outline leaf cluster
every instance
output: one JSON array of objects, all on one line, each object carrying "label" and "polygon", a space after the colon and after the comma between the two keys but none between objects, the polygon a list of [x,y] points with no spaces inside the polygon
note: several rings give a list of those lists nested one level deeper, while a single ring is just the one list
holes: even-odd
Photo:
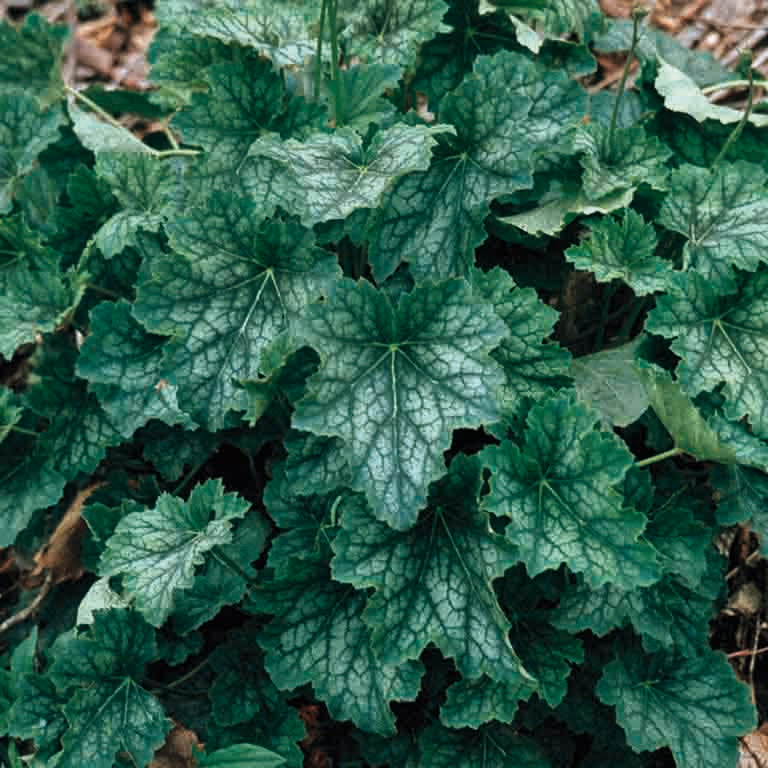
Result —
[{"label": "leaf cluster", "polygon": [[187,766],[302,766],[302,716],[314,724],[303,746],[347,766],[570,768],[735,765],[738,740],[756,722],[748,688],[709,641],[707,622],[723,601],[724,558],[712,544],[721,526],[750,522],[764,544],[768,490],[768,203],[764,119],[741,120],[742,141],[725,144],[722,127],[742,118],[708,104],[700,87],[734,76],[648,32],[632,50],[644,63],[635,90],[605,100],[587,93],[596,51],[631,48],[626,26],[606,23],[593,0],[479,3],[474,0],[158,0],[150,100],[164,128],[145,143],[59,77],[67,34],[36,15],[0,27],[0,541],[23,580],[5,594],[10,619],[0,624],[0,763],[42,767],[150,765],[182,726],[194,735]]}]

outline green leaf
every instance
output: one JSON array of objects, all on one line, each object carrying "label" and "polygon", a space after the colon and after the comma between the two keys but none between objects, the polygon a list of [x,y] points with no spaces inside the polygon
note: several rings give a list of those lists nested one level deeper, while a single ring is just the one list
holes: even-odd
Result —
[{"label": "green leaf", "polygon": [[447,31],[442,19],[449,6],[442,0],[400,0],[396,3],[380,0],[342,0],[339,12],[345,23],[341,36],[345,42],[350,54],[359,56],[373,63],[394,64],[404,68],[413,65],[420,42],[431,39],[437,33]]},{"label": "green leaf", "polygon": [[748,271],[756,271],[761,262],[767,262],[768,234],[768,195],[765,190],[767,173],[758,165],[741,161],[734,163],[722,163],[712,170],[686,164],[672,172],[669,179],[669,192],[659,212],[658,223],[685,236],[686,241],[683,253],[683,265],[685,269],[693,269],[709,281],[718,293],[732,293],[736,288],[733,267]]},{"label": "green leaf", "polygon": [[477,499],[480,489],[480,465],[476,458],[458,455],[446,476],[431,486],[429,505],[412,529],[400,532],[377,520],[364,508],[346,509],[342,517],[343,528],[334,541],[333,576],[361,588],[375,587],[364,617],[372,628],[372,645],[384,663],[395,664],[418,657],[430,642],[455,661],[460,674],[472,679],[484,675],[510,686],[535,685],[535,681],[523,667],[508,638],[510,626],[499,605],[491,583],[518,559],[513,546],[491,530],[489,517],[478,510]]},{"label": "green leaf", "polygon": [[166,378],[167,373],[162,356],[162,346],[167,338],[147,333],[131,315],[131,307],[126,301],[114,302],[102,302],[91,311],[91,332],[82,345],[76,368],[78,374],[91,382],[91,389],[96,395],[101,405],[126,438],[131,437],[135,431],[154,418],[171,425],[179,423],[189,428],[194,428],[188,416],[179,409],[176,397],[177,387]]},{"label": "green leaf", "polygon": [[254,640],[258,628],[252,625],[246,626],[229,634],[226,641],[218,645],[208,658],[208,663],[216,675],[208,693],[216,721],[224,726],[247,722],[256,716],[264,718],[282,706],[282,696],[265,671],[263,654]]},{"label": "green leaf", "polygon": [[215,157],[217,162],[230,168],[239,170],[248,153],[249,146],[260,136],[270,130],[276,130],[275,123],[281,113],[284,90],[282,81],[270,62],[260,57],[257,52],[247,49],[233,48],[227,61],[219,59],[204,71],[210,86],[210,93],[194,93],[189,105],[174,117],[173,125],[179,129],[186,143],[201,146]]},{"label": "green leaf", "polygon": [[126,589],[135,596],[136,605],[150,623],[159,627],[173,610],[176,592],[191,588],[194,582],[196,568],[204,563],[207,554],[215,548],[229,543],[232,539],[231,525],[234,519],[244,517],[250,505],[235,494],[224,493],[221,480],[212,480],[195,487],[186,502],[169,494],[161,494],[154,508],[132,513],[121,519],[101,558],[100,572],[102,576],[121,575]]},{"label": "green leaf", "polygon": [[637,296],[667,290],[667,277],[673,268],[671,263],[654,255],[658,240],[652,223],[646,222],[641,215],[628,208],[621,222],[607,215],[591,226],[589,238],[580,245],[568,248],[565,253],[566,258],[578,269],[592,271],[599,282],[609,282],[615,279],[620,279],[631,287]]},{"label": "green leaf", "polygon": [[533,186],[532,169],[534,152],[551,148],[583,114],[585,105],[584,91],[563,73],[553,73],[535,65],[526,57],[505,50],[492,57],[477,57],[474,74],[468,76],[458,88],[445,96],[440,105],[440,121],[455,125],[456,138],[442,138],[429,171],[412,174],[402,179],[384,201],[381,221],[371,241],[369,255],[374,275],[380,282],[395,271],[401,261],[409,261],[414,278],[439,278],[466,274],[474,249],[485,237],[481,222],[487,213],[489,204],[496,196]]},{"label": "green leaf", "polygon": [[419,766],[423,768],[509,768],[549,768],[548,762],[534,741],[517,735],[511,728],[505,728],[497,724],[483,726],[480,730],[465,729],[455,730],[434,725],[427,728],[419,738],[419,745],[422,751],[422,757]]},{"label": "green leaf", "polygon": [[4,441],[11,433],[21,418],[23,413],[23,407],[18,406],[18,400],[14,393],[9,390],[4,389],[0,391],[0,442]]},{"label": "green leaf", "polygon": [[77,107],[74,103],[70,103],[69,112],[72,122],[72,128],[83,146],[94,153],[108,153],[114,156],[137,154],[150,156],[151,149],[126,128],[119,127]]},{"label": "green leaf", "polygon": [[625,427],[640,418],[649,405],[649,398],[635,363],[636,351],[642,337],[620,346],[577,358],[572,361],[570,371],[579,399],[597,410],[606,425]]},{"label": "green leaf", "polygon": [[[557,628],[551,623],[552,613],[549,607],[553,601],[560,598],[563,576],[550,572],[535,579],[530,578],[519,563],[515,568],[509,569],[502,580],[495,585],[500,602],[511,623],[510,641],[518,651],[525,668],[537,679],[539,686],[538,695],[551,707],[556,707],[566,695],[567,681],[573,665],[584,661],[582,642]],[[552,589],[548,582],[556,581],[556,589]],[[440,717],[446,725],[445,717]],[[494,719],[493,715],[485,720]],[[449,702],[451,697],[449,688]]]},{"label": "green leaf", "polygon": [[659,298],[646,323],[647,330],[673,339],[671,348],[681,359],[674,371],[683,390],[691,398],[724,384],[725,416],[736,421],[747,416],[756,434],[768,438],[768,359],[764,352],[763,338],[768,330],[768,271],[763,270],[742,279],[739,292],[729,296],[720,296],[716,285],[693,271],[676,282],[677,290]]},{"label": "green leaf", "polygon": [[63,25],[53,26],[40,14],[33,12],[26,14],[23,25],[18,27],[5,20],[0,25],[0,81],[5,89],[9,85],[17,87],[21,84],[25,89],[34,94],[42,105],[49,105],[61,98],[63,92],[60,68],[64,44],[69,34],[68,26]]},{"label": "green leaf", "polygon": [[216,751],[198,759],[198,765],[202,768],[276,768],[286,764],[286,759],[263,747],[247,744],[237,744]]},{"label": "green leaf", "polygon": [[394,104],[383,95],[385,91],[397,88],[401,74],[401,68],[392,64],[362,64],[339,72],[343,90],[343,102],[344,112],[341,119],[333,113],[335,102],[331,100],[331,116],[337,126],[346,125],[364,135],[368,131],[370,124],[386,125],[393,121],[396,110]]},{"label": "green leaf", "polygon": [[54,505],[60,498],[67,480],[56,468],[45,461],[50,458],[45,449],[27,436],[23,437],[17,433],[0,443],[0,547],[10,546],[27,525],[36,511]]},{"label": "green leaf", "polygon": [[69,631],[58,638],[52,649],[53,663],[49,675],[59,689],[69,697],[64,710],[70,725],[62,740],[63,748],[56,763],[57,768],[67,768],[86,765],[96,768],[112,768],[117,752],[126,752],[136,765],[145,765],[163,741],[172,724],[165,717],[161,704],[137,683],[143,678],[146,665],[158,655],[152,628],[135,612],[120,610],[107,612],[97,612],[89,631],[81,636]]},{"label": "green leaf", "polygon": [[394,715],[389,706],[391,700],[413,700],[418,694],[423,665],[415,661],[390,663],[377,654],[368,625],[362,620],[367,598],[364,593],[331,579],[326,566],[311,563],[307,565],[295,564],[289,580],[275,582],[267,588],[268,610],[276,614],[258,638],[266,653],[266,667],[276,685],[282,689],[292,689],[309,681],[326,704],[332,717],[338,720],[351,720],[362,729],[384,734],[395,733]]},{"label": "green leaf", "polygon": [[299,5],[281,0],[218,0],[214,3],[200,3],[195,0],[173,0],[164,5],[160,18],[173,26],[180,25],[195,35],[214,38],[230,45],[234,43],[255,48],[271,59],[276,67],[291,65],[302,68],[306,57],[314,55],[316,44],[309,31],[309,23],[319,18],[319,8],[316,3],[309,2]]},{"label": "green leaf", "polygon": [[97,157],[95,172],[109,184],[122,209],[101,226],[95,236],[95,244],[107,258],[111,258],[128,246],[138,246],[137,234],[140,229],[152,232],[158,232],[164,219],[162,209],[173,195],[175,180],[171,164],[148,154],[100,152]]},{"label": "green leaf", "polygon": [[768,552],[768,475],[761,471],[737,465],[720,465],[713,470],[712,482],[720,495],[717,511],[717,522],[722,525],[731,525],[751,521],[753,527],[760,536],[760,550],[764,553]]},{"label": "green leaf", "polygon": [[650,650],[662,647],[668,652],[686,656],[694,655],[707,648],[707,620],[714,612],[713,596],[700,593],[690,588],[679,579],[667,574],[654,586],[627,591],[610,583],[594,589],[582,584],[573,586],[566,591],[553,619],[556,626],[573,634],[588,629],[601,636],[630,622],[643,639],[643,644]]},{"label": "green leaf", "polygon": [[505,723],[513,723],[520,701],[527,700],[537,689],[534,679],[516,678],[510,681],[497,681],[483,675],[476,679],[462,679],[448,687],[446,701],[440,711],[440,723],[451,728],[479,728],[486,723],[495,720]]},{"label": "green leaf", "polygon": [[11,737],[34,740],[38,755],[42,756],[51,755],[60,748],[60,739],[68,726],[62,707],[67,703],[69,697],[62,692],[57,692],[53,682],[45,675],[31,672],[24,675],[17,684],[17,694],[15,700],[8,713],[8,732]]},{"label": "green leaf", "polygon": [[575,33],[582,41],[589,29],[592,15],[597,9],[593,0],[494,0],[493,4],[503,7],[511,13],[517,13],[534,23],[537,28],[541,29],[546,37],[557,38],[561,36]]},{"label": "green leaf", "polygon": [[568,375],[569,353],[554,342],[548,342],[557,318],[557,312],[543,303],[532,288],[520,288],[502,268],[497,267],[487,272],[474,269],[469,273],[473,293],[484,301],[488,301],[511,331],[490,354],[504,369],[505,381],[499,400],[506,411],[514,411],[524,398],[539,399],[562,385]]},{"label": "green leaf", "polygon": [[345,218],[358,208],[377,207],[385,192],[397,178],[414,171],[427,169],[431,158],[430,149],[436,142],[432,134],[447,130],[447,126],[409,126],[402,123],[397,123],[389,128],[377,131],[368,147],[364,148],[362,138],[351,129],[340,128],[334,134],[317,134],[302,142],[291,139],[281,142],[274,136],[263,137],[253,144],[249,152],[250,156],[264,156],[288,166],[293,176],[293,183],[304,192],[307,210],[302,216],[305,225],[310,226],[319,222]]},{"label": "green leaf", "polygon": [[584,170],[582,182],[584,191],[589,199],[597,201],[608,195],[627,190],[634,192],[640,184],[646,184],[654,189],[663,191],[667,189],[668,171],[665,164],[672,154],[656,137],[648,137],[642,126],[635,125],[622,129],[616,129],[611,142],[608,129],[597,122],[579,129],[573,141],[573,149],[579,155]]},{"label": "green leaf", "polygon": [[581,184],[570,179],[553,179],[549,189],[537,200],[537,206],[529,210],[507,216],[497,217],[497,221],[507,225],[514,226],[530,234],[558,235],[568,223],[580,215],[589,215],[597,213],[605,214],[615,210],[625,208],[631,203],[634,193],[632,189],[618,191],[593,201],[585,194]]},{"label": "green leaf", "polygon": [[521,558],[531,577],[565,562],[574,572],[583,572],[588,583],[594,588],[610,581],[628,588],[652,583],[659,577],[653,551],[639,539],[647,521],[644,514],[623,508],[623,496],[618,486],[632,463],[632,458],[623,443],[611,433],[595,431],[596,415],[566,393],[537,405],[529,413],[523,449],[508,441],[484,450],[485,461],[493,468],[490,495],[484,499],[483,507],[494,514],[509,518],[505,536],[519,548]]},{"label": "green leaf", "polygon": [[60,136],[59,130],[65,121],[63,113],[58,106],[47,109],[42,109],[36,99],[27,93],[19,90],[6,91],[0,90],[0,214],[10,213],[17,186],[23,176],[32,171],[39,155],[49,146],[57,141]]},{"label": "green leaf", "polygon": [[428,484],[439,475],[444,466],[442,452],[449,447],[451,429],[491,422],[499,417],[494,395],[501,382],[501,370],[486,354],[504,336],[505,328],[490,306],[473,301],[467,284],[459,279],[436,284],[426,283],[403,296],[396,307],[369,283],[343,280],[328,305],[309,307],[298,332],[317,348],[323,359],[320,371],[310,379],[308,394],[297,404],[293,422],[297,428],[342,438],[353,476],[352,487],[365,490],[376,517],[401,530],[415,523],[419,507],[424,503]]},{"label": "green leaf", "polygon": [[256,573],[251,563],[259,558],[265,547],[271,530],[271,523],[261,511],[252,509],[242,521],[235,521],[231,542],[217,545],[214,556],[207,558],[203,566],[196,571],[192,586],[174,595],[173,626],[178,633],[186,634],[216,616],[223,607],[236,604],[242,599],[250,583],[254,580]]},{"label": "green leaf", "polygon": [[260,356],[265,346],[282,332],[289,329],[306,305],[330,293],[339,272],[334,255],[314,247],[312,236],[292,219],[264,220],[257,205],[243,198],[231,198],[215,192],[204,208],[193,208],[169,224],[171,243],[177,253],[166,253],[154,244],[145,261],[134,314],[150,332],[175,335],[179,342],[166,348],[166,365],[178,383],[179,406],[214,430],[222,426],[228,410],[241,408],[241,392],[235,381],[258,377]]},{"label": "green leaf", "polygon": [[[659,64],[654,85],[657,91],[664,99],[664,105],[668,110],[689,115],[699,122],[709,119],[725,124],[737,123],[743,116],[742,111],[725,106],[711,103],[689,75],[659,57]],[[768,116],[752,112],[749,117],[750,122],[758,126],[768,125]]]},{"label": "green leaf", "polygon": [[682,391],[678,382],[674,381],[668,372],[656,366],[643,365],[637,368],[637,373],[644,385],[651,405],[659,419],[673,438],[675,448],[693,456],[699,461],[715,461],[731,464],[738,462],[737,453],[734,447],[727,444],[706,420],[690,399]]},{"label": "green leaf", "polygon": [[628,743],[635,751],[652,750],[668,745],[679,768],[692,768],[703,765],[733,765],[738,757],[738,738],[755,726],[755,714],[748,687],[737,680],[724,654],[706,651],[696,658],[678,659],[665,653],[649,656],[630,650],[617,658],[606,667],[597,688],[597,694],[603,702],[616,707],[617,719],[626,734]]}]

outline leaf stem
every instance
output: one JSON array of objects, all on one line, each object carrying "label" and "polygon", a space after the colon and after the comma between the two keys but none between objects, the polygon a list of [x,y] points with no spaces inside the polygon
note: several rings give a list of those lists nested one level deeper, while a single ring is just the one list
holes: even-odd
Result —
[{"label": "leaf stem", "polygon": [[136,137],[123,125],[108,112],[102,108],[87,96],[68,85],[64,85],[66,92],[72,95],[75,99],[80,101],[112,126],[124,133],[139,144],[149,154],[159,159],[177,156],[196,156],[201,154],[200,150],[190,149],[182,149],[177,146],[171,149],[165,150],[157,150],[145,144]]},{"label": "leaf stem", "polygon": [[635,52],[639,38],[640,21],[649,13],[646,8],[636,7],[632,12],[633,26],[632,37],[630,46],[620,82],[618,88],[612,111],[608,134],[607,145],[610,155],[613,156],[614,137],[618,118],[620,105],[624,94],[631,64],[634,58]]},{"label": "leaf stem", "polygon": [[700,89],[702,93],[706,95],[722,90],[733,88],[739,88],[748,87],[752,85],[756,88],[764,87],[768,87],[768,80],[749,81],[751,79],[739,79],[737,80],[727,81],[703,87]]},{"label": "leaf stem", "polygon": [[331,0],[322,0],[317,46],[315,66],[314,91],[314,100],[319,102],[322,80],[322,52],[323,38],[327,7],[327,3]]},{"label": "leaf stem", "polygon": [[171,491],[171,495],[178,496],[181,491],[194,477],[205,464],[207,461],[207,457],[192,467],[192,468],[182,479],[180,483]]},{"label": "leaf stem", "polygon": [[738,140],[748,120],[752,110],[754,94],[754,84],[751,66],[752,59],[752,55],[750,51],[741,51],[741,58],[747,63],[749,91],[748,92],[747,105],[741,118],[725,143],[717,157],[716,157],[710,170],[714,173],[732,145]]},{"label": "leaf stem", "polygon": [[41,433],[31,430],[13,425],[10,428],[11,431],[21,434],[34,437],[39,437]]},{"label": "leaf stem", "polygon": [[210,662],[207,656],[199,663],[182,675],[169,683],[162,683],[146,677],[144,680],[154,687],[166,690],[172,690],[190,679],[194,676]]},{"label": "leaf stem", "polygon": [[685,452],[678,448],[673,448],[642,460],[635,462],[635,467],[640,468],[683,454]]},{"label": "leaf stem", "polygon": [[[134,138],[128,129],[109,113],[84,94],[72,87],[65,84],[65,91],[81,102],[107,122],[114,127],[129,134]],[[152,149],[147,147],[148,150]]]},{"label": "leaf stem", "polygon": [[337,23],[337,0],[328,0],[329,4],[329,19],[331,38],[331,51],[332,55],[331,68],[331,76],[333,83],[334,105],[334,111],[336,127],[340,127],[344,121],[343,89],[340,75],[339,62],[338,36]]},{"label": "leaf stem", "polygon": [[250,575],[228,556],[223,552],[219,546],[214,546],[211,551],[212,556],[223,565],[231,570],[242,578],[246,584],[250,586],[253,577]]}]

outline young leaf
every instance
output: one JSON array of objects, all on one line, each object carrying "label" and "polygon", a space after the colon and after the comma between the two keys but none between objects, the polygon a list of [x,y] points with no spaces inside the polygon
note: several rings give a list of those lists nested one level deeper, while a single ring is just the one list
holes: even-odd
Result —
[{"label": "young leaf", "polygon": [[685,393],[692,397],[724,384],[723,393],[726,400],[725,415],[734,421],[747,416],[756,434],[768,438],[768,360],[762,340],[768,330],[768,271],[762,270],[743,279],[737,294],[722,297],[717,286],[694,271],[676,281],[677,290],[659,298],[646,323],[647,330],[674,339],[670,347],[681,359],[675,372]]},{"label": "young leaf", "polygon": [[442,452],[449,447],[451,429],[495,421],[499,415],[494,394],[501,381],[501,370],[486,354],[505,334],[505,327],[488,305],[474,302],[467,284],[460,280],[418,286],[393,308],[387,296],[368,283],[343,280],[329,304],[309,307],[298,331],[324,356],[320,371],[310,379],[308,394],[296,405],[295,427],[342,438],[353,476],[352,487],[365,489],[376,517],[402,530],[413,524],[426,497],[427,486],[444,468]]},{"label": "young leaf", "polygon": [[527,419],[527,430],[523,449],[508,441],[484,450],[485,461],[493,468],[490,495],[483,500],[483,507],[494,514],[509,518],[505,536],[519,548],[521,557],[531,577],[565,562],[573,571],[582,572],[592,588],[610,581],[628,588],[653,583],[658,577],[657,565],[651,547],[638,539],[647,522],[644,514],[623,508],[621,491],[616,488],[633,462],[623,443],[612,434],[594,431],[597,416],[566,394],[534,406]]},{"label": "young leaf", "polygon": [[630,286],[637,295],[644,295],[667,289],[667,275],[672,271],[672,264],[653,255],[658,241],[653,225],[645,221],[642,216],[628,208],[621,222],[607,215],[591,226],[590,237],[580,245],[567,248],[565,257],[579,269],[592,271],[598,281],[603,282],[620,279]]},{"label": "young leaf", "polygon": [[397,663],[417,658],[431,641],[446,655],[455,659],[459,673],[471,679],[484,675],[510,686],[535,685],[535,679],[524,669],[508,638],[510,626],[499,605],[491,583],[517,560],[514,547],[492,531],[488,517],[477,509],[477,498],[480,488],[480,465],[476,458],[459,455],[452,463],[449,474],[431,486],[430,503],[415,526],[406,531],[397,531],[375,519],[365,507],[344,510],[341,530],[332,545],[336,555],[332,563],[333,576],[361,588],[376,587],[364,617],[372,628],[372,644],[384,663]]},{"label": "young leaf", "polygon": [[214,430],[222,426],[228,410],[240,407],[240,392],[235,381],[258,377],[260,353],[278,334],[287,329],[306,305],[330,293],[339,272],[334,255],[315,248],[311,235],[293,219],[264,219],[257,205],[243,198],[231,198],[215,191],[204,207],[195,207],[169,225],[172,246],[179,253],[166,253],[153,243],[146,258],[134,314],[150,332],[176,335],[178,343],[166,349],[168,366],[179,385],[179,405]]},{"label": "young leaf", "polygon": [[366,600],[365,593],[331,579],[326,566],[316,563],[299,564],[294,561],[291,577],[267,586],[265,602],[258,607],[276,614],[260,635],[259,642],[266,651],[266,666],[275,684],[282,689],[292,689],[309,681],[325,702],[332,716],[339,720],[351,720],[362,729],[383,734],[395,734],[394,715],[389,706],[391,700],[415,700],[423,670],[421,662],[391,663],[378,654],[363,616]]},{"label": "young leaf", "polygon": [[135,611],[113,610],[108,612],[97,612],[92,625],[85,636],[69,632],[58,638],[52,649],[53,665],[49,674],[58,689],[68,695],[65,713],[70,726],[62,738],[63,749],[55,764],[60,768],[80,768],[85,765],[95,768],[112,768],[117,752],[126,752],[137,765],[145,765],[163,741],[172,723],[166,719],[161,704],[137,683],[143,678],[146,664],[158,658],[153,629]]},{"label": "young leaf", "polygon": [[[332,112],[331,116],[337,126],[346,125],[364,136],[371,124],[386,125],[393,120],[396,110],[394,104],[383,96],[384,91],[396,89],[402,72],[399,66],[388,64],[372,64],[370,65],[359,65],[339,72],[343,89],[343,101],[344,113],[340,118]],[[330,106],[334,110],[334,103],[331,99]]]},{"label": "young leaf", "polygon": [[737,286],[732,267],[755,272],[760,264],[768,261],[768,194],[765,190],[767,173],[757,164],[740,161],[735,163],[722,163],[712,170],[685,164],[671,173],[669,180],[669,192],[659,212],[658,221],[662,226],[684,235],[687,241],[683,250],[684,269],[693,269],[711,284],[716,293],[733,293]]},{"label": "young leaf", "polygon": [[217,479],[195,487],[186,502],[169,494],[161,494],[154,508],[131,513],[120,520],[102,555],[100,570],[102,576],[122,575],[125,588],[134,595],[137,607],[152,625],[159,627],[173,610],[176,592],[191,588],[194,582],[196,568],[204,563],[207,554],[213,549],[229,543],[232,539],[231,525],[234,519],[244,517],[250,505],[235,494],[224,493],[221,481]]},{"label": "young leaf", "polygon": [[332,134],[317,134],[302,142],[292,139],[280,141],[274,134],[260,139],[250,147],[249,156],[264,156],[288,166],[293,176],[293,183],[302,190],[306,200],[307,212],[301,216],[306,227],[325,221],[345,218],[358,208],[377,207],[384,193],[399,176],[428,168],[431,157],[430,149],[436,142],[432,134],[449,130],[448,126],[409,126],[403,123],[397,123],[389,128],[377,131],[368,146],[364,148],[362,138],[350,128],[341,128]]},{"label": "young leaf", "polygon": [[236,604],[242,599],[250,583],[257,575],[251,564],[262,554],[272,527],[263,512],[252,509],[243,520],[235,521],[231,542],[217,545],[215,555],[206,559],[202,567],[195,572],[194,583],[188,588],[174,595],[174,612],[172,616],[174,629],[180,634],[185,634],[195,629],[216,616],[223,607]]},{"label": "young leaf", "polygon": [[629,648],[606,667],[596,690],[600,699],[605,703],[616,707],[617,719],[626,734],[628,743],[635,751],[652,750],[668,745],[679,768],[707,765],[735,765],[738,755],[737,738],[752,729],[755,723],[755,714],[747,686],[737,680],[724,654],[707,651],[694,658],[680,660],[664,652],[650,656]]}]

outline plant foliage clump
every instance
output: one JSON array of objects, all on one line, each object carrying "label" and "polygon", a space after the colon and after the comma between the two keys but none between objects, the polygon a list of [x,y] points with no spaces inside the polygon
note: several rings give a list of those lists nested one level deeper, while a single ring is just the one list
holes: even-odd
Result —
[{"label": "plant foliage clump", "polygon": [[[711,648],[706,624],[721,603],[725,559],[713,545],[721,526],[748,522],[762,535],[768,496],[768,205],[765,118],[709,105],[699,88],[735,77],[634,25],[608,24],[591,0],[483,4],[472,0],[159,1],[152,52],[154,89],[142,99],[163,125],[143,143],[125,129],[102,92],[77,93],[60,80],[66,34],[34,14],[0,28],[0,538],[21,568],[35,556],[42,593],[14,592],[0,633],[0,762],[9,766],[145,766],[178,728],[190,729],[197,745],[187,764],[253,767],[302,765],[300,707],[327,712],[334,765],[568,768],[735,766],[739,737],[755,726],[756,708],[722,652]],[[587,92],[596,50],[627,50],[642,61],[635,88],[607,99]]]}]

